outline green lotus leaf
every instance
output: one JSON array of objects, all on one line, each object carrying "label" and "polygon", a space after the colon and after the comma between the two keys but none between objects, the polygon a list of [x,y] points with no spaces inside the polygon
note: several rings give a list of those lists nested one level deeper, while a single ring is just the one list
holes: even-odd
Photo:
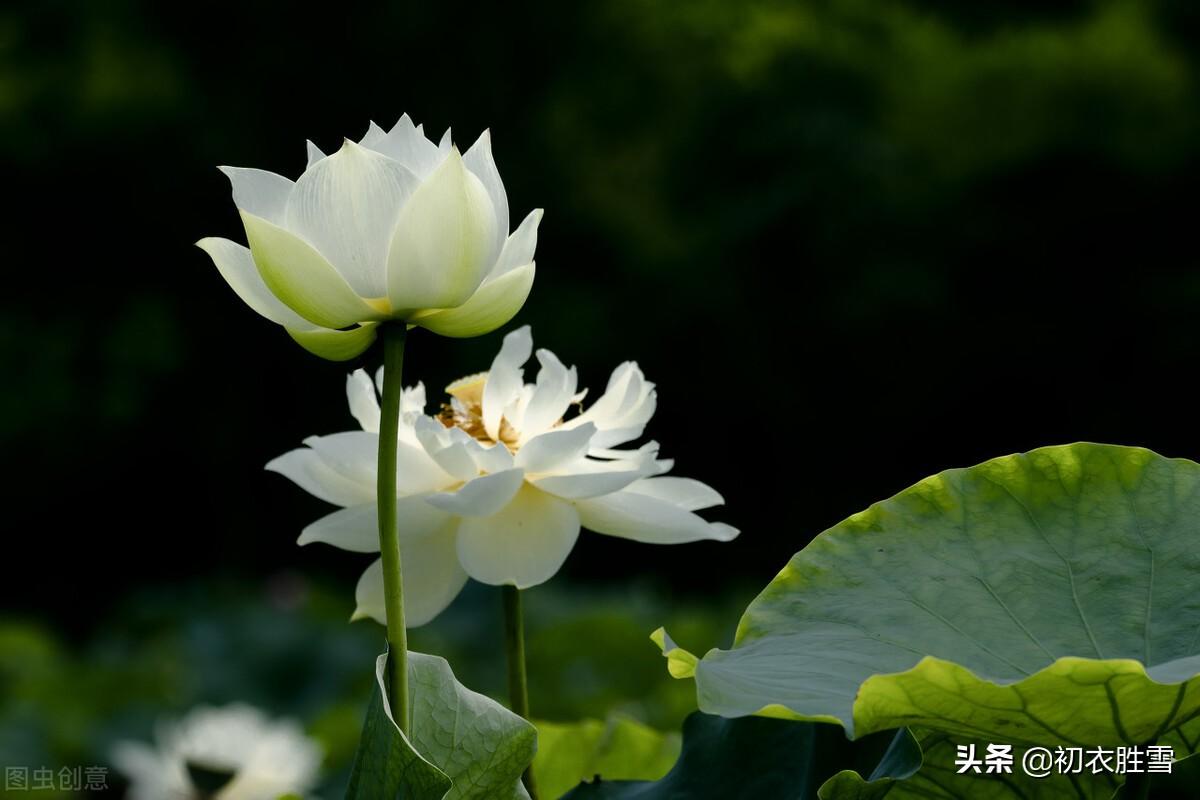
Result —
[{"label": "green lotus leaf", "polygon": [[[921,750],[907,730],[877,734],[851,743],[839,726],[753,717],[726,719],[697,712],[688,717],[683,728],[683,747],[678,762],[664,778],[654,782],[597,780],[581,785],[567,795],[568,800],[676,800],[680,798],[723,800],[730,798],[767,798],[779,800],[839,799],[880,800],[897,780],[913,775],[921,764]],[[844,779],[846,769],[869,775],[870,779],[857,781],[852,794],[830,795],[823,785]]]},{"label": "green lotus leaf", "polygon": [[534,763],[534,774],[540,797],[544,800],[556,800],[583,781],[600,777],[606,780],[658,780],[667,774],[678,758],[682,746],[678,733],[664,734],[627,717],[614,716],[607,721],[589,720],[569,724],[538,722],[538,751]]},{"label": "green lotus leaf", "polygon": [[851,738],[902,726],[927,728],[973,739],[1031,745],[1119,745],[1169,743],[1180,757],[1194,750],[1197,737],[1180,736],[1182,727],[1200,715],[1200,529],[1200,464],[1135,448],[1076,443],[1041,449],[937,474],[822,533],[797,555],[750,606],[739,625],[733,648],[696,658],[657,634],[674,676],[694,676],[701,710],[731,718],[751,714],[842,723]]},{"label": "green lotus leaf", "polygon": [[406,738],[396,725],[386,699],[386,653],[376,661],[377,685],[369,708],[346,796],[349,800],[529,800],[519,777],[533,760],[537,735],[532,725],[490,699],[459,685],[445,659],[412,652],[408,656],[411,738]]},{"label": "green lotus leaf", "polygon": [[936,731],[923,731],[916,734],[923,752],[923,763],[919,772],[894,786],[886,800],[959,800],[964,797],[973,800],[1110,800],[1117,790],[1117,781],[1111,774],[1083,772],[1076,774],[1051,773],[1044,777],[1033,777],[1023,773],[1021,765],[1025,748],[1013,747],[1013,772],[1003,773],[971,772],[959,773],[955,764],[958,745],[974,745],[979,756],[986,752],[988,742],[967,740]]}]

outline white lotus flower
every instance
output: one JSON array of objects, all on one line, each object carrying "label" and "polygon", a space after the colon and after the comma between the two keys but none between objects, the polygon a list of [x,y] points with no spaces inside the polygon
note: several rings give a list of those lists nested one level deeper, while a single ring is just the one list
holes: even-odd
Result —
[{"label": "white lotus flower", "polygon": [[[692,479],[664,476],[672,462],[658,460],[658,444],[651,442],[636,449],[613,449],[640,437],[655,410],[656,393],[634,361],[622,364],[613,371],[604,395],[582,413],[568,414],[581,400],[575,368],[567,368],[547,349],[536,352],[541,368],[534,384],[524,384],[522,366],[532,352],[532,338],[527,325],[507,335],[489,372],[466,377],[448,386],[449,400],[434,416],[424,415],[424,387],[405,389],[399,439],[397,490],[406,622],[411,628],[430,621],[450,603],[470,577],[488,584],[526,588],[545,582],[558,571],[576,542],[581,526],[599,533],[656,544],[733,539],[739,531],[723,523],[707,521],[693,512],[724,503],[711,487]],[[319,498],[343,507],[307,527],[298,542],[325,542],[353,552],[378,552],[375,475],[380,410],[375,386],[361,369],[348,380],[350,408],[363,430],[308,438],[305,447],[285,454],[267,465]],[[382,563],[375,561],[358,583],[356,619],[368,616],[384,623]]]},{"label": "white lotus flower", "polygon": [[322,757],[320,747],[305,735],[297,723],[285,720],[273,721],[256,708],[239,704],[219,708],[203,707],[192,710],[181,720],[158,728],[155,747],[138,742],[120,742],[114,747],[113,764],[130,779],[130,800],[275,800],[284,794],[306,794],[314,785]]},{"label": "white lotus flower", "polygon": [[399,319],[449,337],[469,337],[492,331],[510,320],[523,305],[533,283],[537,228],[543,211],[534,209],[510,236],[508,200],[491,152],[490,135],[486,130],[463,156],[452,143],[449,129],[436,145],[405,115],[386,133],[373,122],[360,143],[347,140],[337,152],[327,157],[310,142],[308,167],[296,181],[262,170],[226,167],[250,248],[222,238],[205,238],[196,243],[211,256],[222,276],[253,310],[284,327],[298,343],[324,358],[344,360],[360,354],[374,341],[378,322]]}]

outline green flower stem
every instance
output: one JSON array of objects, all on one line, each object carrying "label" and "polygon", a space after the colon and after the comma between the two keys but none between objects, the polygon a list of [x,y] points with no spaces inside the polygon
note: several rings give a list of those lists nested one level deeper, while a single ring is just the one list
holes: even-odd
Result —
[{"label": "green flower stem", "polygon": [[394,718],[401,731],[407,736],[410,730],[408,703],[407,637],[403,603],[401,557],[398,529],[396,480],[398,436],[401,401],[403,360],[407,329],[404,322],[382,324],[380,330],[384,346],[384,375],[379,440],[377,480],[377,501],[381,555],[383,571],[390,681],[389,702]]},{"label": "green flower stem", "polygon": [[[522,599],[520,591],[516,586],[506,585],[501,587],[503,597],[509,697],[511,710],[526,720],[529,720],[529,704],[525,653]],[[532,800],[539,800],[535,784],[531,765],[522,776],[523,782]]]}]

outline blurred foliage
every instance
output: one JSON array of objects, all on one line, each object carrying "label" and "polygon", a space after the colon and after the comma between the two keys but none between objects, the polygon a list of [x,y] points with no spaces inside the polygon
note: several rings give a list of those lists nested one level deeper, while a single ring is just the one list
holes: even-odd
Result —
[{"label": "blurred foliage", "polygon": [[[437,4],[362,2],[333,20],[279,3],[13,0],[0,9],[0,165],[11,202],[0,224],[8,248],[0,304],[0,435],[14,530],[42,529],[65,493],[106,536],[75,535],[67,558],[53,536],[26,540],[31,555],[94,599],[86,606],[29,592],[36,570],[6,582],[0,602],[83,632],[130,585],[222,571],[234,577],[283,566],[350,582],[353,567],[291,547],[293,535],[323,508],[260,466],[307,435],[346,428],[341,366],[312,359],[238,302],[193,242],[203,235],[242,236],[219,162],[299,173],[305,136],[327,149],[407,110],[437,133],[451,122],[464,145],[489,125],[513,209],[544,208],[535,292],[520,317],[596,391],[616,362],[636,357],[660,388],[660,412],[650,429],[681,472],[715,484],[730,502],[721,516],[746,531],[736,543],[661,549],[585,535],[566,569],[575,581],[648,574],[674,591],[697,593],[732,576],[761,586],[816,532],[931,472],[1038,445],[1081,439],[1143,444],[1176,456],[1200,453],[1188,389],[1200,282],[1189,218],[1200,170],[1200,11],[1183,0],[1059,0],[1044,3],[883,0],[519,3],[460,10]],[[500,337],[459,342],[416,336],[408,369],[433,389],[488,364]],[[174,541],[208,541],[182,558],[152,558],[167,526]]]},{"label": "blurred foliage", "polygon": [[[229,583],[192,583],[168,592],[149,590],[133,595],[86,645],[74,649],[44,627],[14,620],[0,625],[0,752],[4,765],[105,765],[115,740],[151,740],[156,726],[201,704],[251,703],[274,715],[298,718],[326,750],[325,776],[317,796],[336,797],[343,793],[373,687],[375,658],[383,644],[383,629],[372,622],[347,623],[353,597],[284,573],[254,591]],[[606,767],[605,753],[642,753],[643,770],[626,777],[659,778],[674,761],[678,737],[657,735],[646,723],[674,732],[694,706],[694,689],[667,676],[655,647],[646,639],[646,620],[669,618],[700,640],[729,640],[731,619],[702,606],[679,607],[645,590],[628,594],[564,593],[561,585],[531,590],[527,609],[532,703],[537,714],[560,741],[566,734],[593,744],[591,764]],[[436,621],[411,633],[412,649],[447,657],[465,686],[504,701],[505,671],[498,592],[475,584]],[[604,718],[614,708],[626,713],[611,731],[589,719]],[[118,792],[122,778],[111,771],[109,784]],[[581,635],[579,619],[596,635]]]},{"label": "blurred foliage", "polygon": [[589,720],[568,724],[538,722],[538,749],[534,765],[534,773],[539,795],[547,800],[557,800],[582,782],[595,780],[600,775],[605,780],[657,780],[666,775],[678,759],[683,744],[679,733],[662,733],[626,717],[615,715],[605,721]]}]

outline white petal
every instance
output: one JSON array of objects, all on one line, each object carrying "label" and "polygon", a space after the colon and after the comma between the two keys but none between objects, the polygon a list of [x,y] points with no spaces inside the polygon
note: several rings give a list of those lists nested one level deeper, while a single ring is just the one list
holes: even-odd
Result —
[{"label": "white petal", "polygon": [[597,448],[611,447],[640,437],[646,425],[655,412],[657,399],[653,383],[647,381],[635,362],[624,362],[613,371],[604,394],[589,408],[581,414],[565,423],[565,428],[593,421],[599,432],[593,440],[593,446]]},{"label": "white petal", "polygon": [[724,499],[716,490],[697,480],[680,477],[653,477],[635,483],[629,487],[629,491],[656,498],[688,511],[696,511],[724,504]]},{"label": "white petal", "polygon": [[[486,261],[489,267],[495,264],[509,234],[509,208],[505,190],[493,157],[490,132],[486,129],[463,156],[464,165],[481,181],[491,201],[496,223],[494,229],[493,239]],[[532,262],[531,257],[521,264]]]},{"label": "white petal", "polygon": [[403,390],[401,398],[401,411],[405,414],[412,413],[423,414],[426,404],[426,392],[423,382],[419,382],[414,386],[409,387]]},{"label": "white petal", "polygon": [[427,502],[447,512],[468,517],[484,517],[494,514],[510,502],[523,483],[523,472],[519,467],[502,472],[480,476],[466,483],[456,491],[431,494],[425,498]]},{"label": "white petal", "polygon": [[587,453],[591,438],[595,432],[595,427],[589,423],[573,429],[557,429],[535,436],[523,445],[517,453],[513,463],[531,473],[543,473],[554,472],[561,465],[578,460]]},{"label": "white petal", "polygon": [[466,302],[481,284],[491,264],[487,261],[496,225],[492,204],[482,183],[468,170],[455,149],[414,193],[401,210],[387,254],[387,294],[394,310],[454,308]]},{"label": "white petal", "polygon": [[502,417],[506,408],[519,394],[523,385],[523,372],[521,368],[531,355],[532,349],[531,329],[527,324],[511,332],[504,337],[501,349],[491,365],[482,395],[482,416],[487,434],[494,440],[498,440]]},{"label": "white petal", "polygon": [[348,376],[347,383],[347,394],[351,414],[357,420],[364,431],[378,433],[380,421],[380,407],[374,385],[364,369],[358,369]]},{"label": "white petal", "polygon": [[324,153],[309,139],[307,142],[307,162],[306,169],[311,167],[317,162],[326,157]]},{"label": "white petal", "polygon": [[541,476],[530,480],[540,489],[556,496],[572,500],[598,497],[619,491],[639,480],[646,477],[648,473],[646,468],[626,463],[598,462],[588,460],[583,462],[586,466],[576,466],[560,474]]},{"label": "white petal", "polygon": [[420,416],[414,422],[414,433],[425,452],[436,461],[441,468],[458,480],[466,481],[479,476],[479,469],[467,446],[463,441],[455,440],[441,423],[425,416]]},{"label": "white petal", "polygon": [[274,459],[266,465],[266,469],[283,475],[314,496],[329,503],[342,506],[351,506],[375,502],[375,486],[356,482],[335,471],[313,450],[304,448],[291,451]]},{"label": "white petal", "polygon": [[323,542],[347,551],[368,553],[379,551],[378,516],[375,502],[341,509],[325,516],[304,528],[297,543],[303,545],[315,542]]},{"label": "white petal", "polygon": [[[324,436],[313,436],[304,440],[333,470],[351,480],[373,488],[376,482],[379,438],[377,434],[365,431],[350,431]],[[454,482],[422,449],[399,442],[397,448],[397,493],[401,495],[418,494],[442,489]]]},{"label": "white petal", "polygon": [[459,560],[470,576],[482,582],[494,585],[511,584],[523,589],[545,582],[562,566],[577,540],[580,527],[579,517],[572,505],[525,484],[509,504],[501,511],[489,517],[464,518],[459,524],[458,543]]},{"label": "white petal", "polygon": [[294,186],[291,180],[271,172],[252,168],[219,167],[232,183],[234,202],[238,209],[268,220],[275,224],[280,224],[283,218],[286,205]]},{"label": "white petal", "polygon": [[314,165],[301,176],[288,202],[286,216],[288,228],[300,234],[331,263],[361,297],[376,299],[387,296],[386,264],[389,244],[402,208],[419,186],[419,179],[400,163],[347,140],[338,152]]},{"label": "white petal", "polygon": [[493,279],[517,268],[533,262],[536,248],[538,227],[543,216],[543,209],[535,209],[529,213],[515,231],[507,238],[495,265],[490,274]]},{"label": "white petal", "polygon": [[502,444],[485,445],[477,440],[471,440],[466,444],[479,470],[483,472],[492,473],[500,472],[513,468],[515,461],[511,452]]},{"label": "white petal", "polygon": [[272,294],[260,275],[248,248],[224,238],[209,237],[195,243],[210,256],[222,276],[245,303],[262,316],[278,324],[303,330],[311,328],[311,324]]},{"label": "white petal", "polygon": [[[374,502],[336,511],[305,527],[297,543],[303,545],[315,542],[323,542],[345,550],[356,552],[379,552],[379,541],[377,507]],[[452,516],[429,505],[419,496],[397,498],[397,522],[403,547],[412,541],[433,535],[453,528],[455,520]]]},{"label": "white petal", "polygon": [[[465,585],[468,576],[459,563],[456,551],[456,537],[451,533],[441,533],[413,542],[401,542],[401,568],[405,623],[407,628],[415,628],[430,622],[449,605]],[[378,559],[365,571],[356,588],[357,607],[352,619],[371,618],[386,626],[382,562]]]},{"label": "white petal", "polygon": [[365,147],[377,150],[376,145],[386,137],[386,132],[372,120],[369,123],[368,129],[360,141],[359,144]]},{"label": "white petal", "polygon": [[[426,391],[422,381],[415,385],[403,388],[401,398],[401,414],[407,414],[413,412],[420,414],[424,412],[426,401]],[[380,366],[375,375],[375,381],[379,394],[382,395],[383,391],[385,367]]]},{"label": "white petal", "polygon": [[349,479],[367,486],[375,486],[377,462],[378,435],[364,431],[351,431],[322,436],[309,436],[303,442],[316,452],[329,467]]},{"label": "white petal", "polygon": [[333,329],[345,328],[356,323],[383,318],[379,311],[366,304],[334,266],[302,239],[265,219],[243,211],[241,215],[254,261],[265,284],[274,295],[313,325]]},{"label": "white petal", "polygon": [[382,140],[370,145],[373,149],[401,163],[423,180],[429,176],[441,161],[444,156],[435,144],[427,139],[419,128],[415,126],[408,115],[404,114]]},{"label": "white petal", "polygon": [[627,490],[592,499],[580,500],[575,503],[583,526],[595,532],[652,544],[674,544],[705,540],[729,541],[737,535],[737,530],[721,523],[710,523],[697,515],[660,499]]},{"label": "white petal", "polygon": [[535,389],[519,421],[515,423],[520,431],[522,446],[533,437],[547,430],[562,418],[569,407],[577,388],[577,373],[574,367],[568,368],[549,350],[539,348],[537,355],[541,368],[537,377]]}]

